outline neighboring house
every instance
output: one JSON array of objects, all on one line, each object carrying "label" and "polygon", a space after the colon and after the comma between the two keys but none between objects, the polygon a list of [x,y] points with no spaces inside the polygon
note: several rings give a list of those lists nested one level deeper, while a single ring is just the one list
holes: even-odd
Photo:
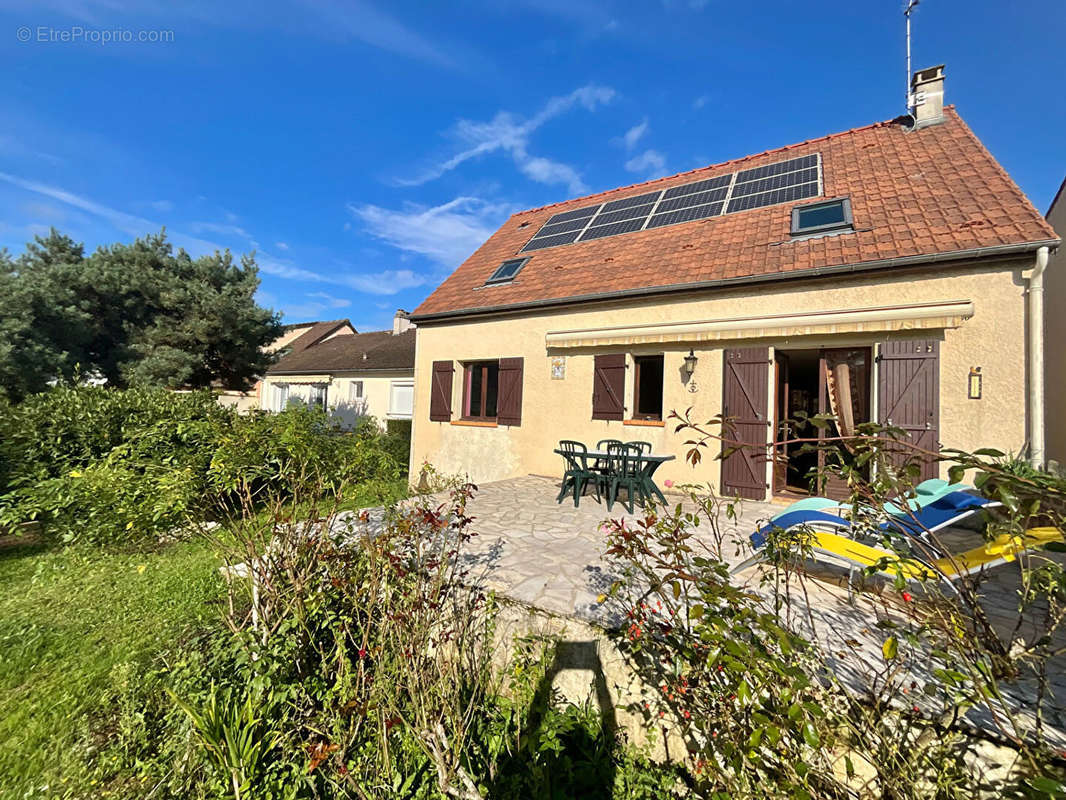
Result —
[{"label": "neighboring house", "polygon": [[[1048,346],[1045,363],[1046,391],[1048,399],[1047,430],[1048,458],[1058,462],[1060,466],[1066,466],[1066,348],[1066,314],[1055,312],[1055,301],[1066,299],[1066,249],[1061,249],[1050,258],[1045,276],[1044,293],[1053,310],[1045,318],[1045,333]],[[1066,179],[1063,180],[1046,216],[1047,220],[1060,237],[1066,236]]]},{"label": "neighboring house", "polygon": [[[284,325],[282,334],[264,349],[270,354],[290,352],[308,347],[330,336],[356,332],[348,320],[318,321]],[[260,408],[263,382],[260,378],[248,392],[229,389],[218,389],[218,402],[223,405],[236,408],[241,413]]]},{"label": "neighboring house", "polygon": [[[752,498],[804,489],[811,456],[794,447],[777,449],[775,462],[758,454],[789,433],[777,422],[803,413],[834,413],[846,432],[868,419],[905,428],[919,445],[1026,452],[1031,441],[1039,459],[1043,417],[1029,413],[1041,394],[1026,361],[1040,337],[1040,325],[1031,327],[1026,288],[1033,267],[1061,240],[951,107],[942,107],[943,69],[934,67],[914,76],[927,101],[910,117],[882,122],[698,170],[515,214],[416,309],[411,318],[419,325],[411,470],[424,460],[483,482],[526,474],[560,475],[563,461],[552,452],[558,441],[643,440],[678,459],[663,466],[656,478],[713,483],[729,494]],[[690,434],[676,432],[668,414],[688,410],[700,424],[721,414],[736,420],[736,438],[760,448],[718,459],[714,442],[695,469],[684,462]]]},{"label": "neighboring house", "polygon": [[262,391],[262,409],[281,411],[293,402],[317,405],[327,410],[346,427],[350,427],[361,417],[374,416],[383,427],[388,419],[411,419],[414,399],[415,330],[402,310],[395,313],[393,330],[358,333],[344,320],[345,326],[301,348],[302,337],[293,343],[293,349],[281,358],[267,372]]}]

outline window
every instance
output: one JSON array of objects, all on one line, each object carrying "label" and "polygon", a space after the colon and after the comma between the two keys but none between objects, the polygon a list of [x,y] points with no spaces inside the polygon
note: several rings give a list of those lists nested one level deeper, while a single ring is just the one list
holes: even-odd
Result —
[{"label": "window", "polygon": [[837,198],[835,199],[807,205],[794,207],[792,211],[792,236],[852,230],[853,221],[850,203],[848,198]]},{"label": "window", "polygon": [[634,358],[635,365],[634,388],[634,419],[647,420],[662,420],[664,364],[664,359],[662,355],[653,356],[638,356]]},{"label": "window", "polygon": [[289,399],[289,384],[273,384],[273,409],[278,412],[284,411],[287,408]]},{"label": "window", "polygon": [[413,413],[414,389],[413,381],[392,381],[390,385],[390,394],[389,417],[410,418]]},{"label": "window", "polygon": [[364,395],[364,390],[363,381],[359,380],[357,381],[352,381],[349,385],[349,399],[354,402],[362,399]]},{"label": "window", "polygon": [[497,416],[499,365],[498,361],[473,362],[465,366],[463,418],[471,420],[496,421]]},{"label": "window", "polygon": [[310,387],[309,405],[325,410],[327,399],[327,386],[323,384],[315,384]]},{"label": "window", "polygon": [[514,259],[503,262],[486,282],[486,285],[490,284],[506,282],[513,279],[529,259],[529,257],[524,258]]}]

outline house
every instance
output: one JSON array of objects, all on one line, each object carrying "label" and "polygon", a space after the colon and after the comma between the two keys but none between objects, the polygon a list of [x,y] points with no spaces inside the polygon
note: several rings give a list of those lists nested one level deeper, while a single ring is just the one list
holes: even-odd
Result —
[{"label": "house", "polygon": [[373,415],[384,428],[386,420],[395,419],[409,420],[412,416],[414,395],[415,330],[404,311],[396,312],[392,330],[358,333],[347,320],[317,323],[307,332],[289,344],[284,355],[266,372],[261,397],[261,408],[278,412],[294,402],[317,405],[327,410],[346,427],[351,427],[360,418]]},{"label": "house", "polygon": [[[412,470],[424,461],[482,482],[531,473],[558,476],[564,464],[553,451],[559,440],[647,440],[656,452],[676,455],[657,472],[657,479],[710,482],[726,493],[754,499],[805,490],[812,456],[796,447],[772,447],[790,436],[783,421],[805,413],[833,413],[846,433],[868,419],[902,427],[922,449],[994,447],[1043,459],[1042,370],[1031,368],[1042,347],[1039,303],[1030,304],[1029,281],[1061,240],[953,109],[943,106],[943,66],[914,74],[914,89],[924,101],[909,115],[708,167],[515,214],[427,298],[411,316],[418,325]],[[688,409],[699,423],[721,414],[735,422],[735,439],[757,446],[718,460],[709,451],[696,469],[685,463],[686,436],[676,434],[668,415]],[[930,459],[924,475],[945,470]]]},{"label": "house", "polygon": [[[1061,347],[1066,340],[1066,316],[1050,312],[1045,319],[1045,335],[1048,346],[1045,364],[1045,390],[1049,399],[1049,408],[1046,414],[1048,458],[1057,462],[1061,467],[1066,465],[1066,384],[1066,355]],[[1057,299],[1066,298],[1066,251],[1062,248],[1050,258],[1044,279],[1044,295],[1053,305]],[[1064,179],[1045,217],[1060,237],[1066,235],[1066,179]]]},{"label": "house", "polygon": [[[332,322],[323,322],[319,321],[289,324],[283,326],[281,335],[263,349],[268,353],[273,354],[305,347],[339,331],[347,325],[348,332],[355,333],[348,320],[337,320]],[[263,382],[260,378],[249,391],[221,388],[217,390],[217,399],[221,405],[234,408],[241,413],[260,408]]]}]

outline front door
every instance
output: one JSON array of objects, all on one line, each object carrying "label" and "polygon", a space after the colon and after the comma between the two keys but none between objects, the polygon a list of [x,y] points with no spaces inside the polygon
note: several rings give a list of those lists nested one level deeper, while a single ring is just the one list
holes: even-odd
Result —
[{"label": "front door", "polygon": [[726,349],[724,357],[723,405],[723,437],[731,441],[723,441],[723,454],[721,488],[723,494],[761,501],[766,498],[766,461],[770,421],[768,413],[769,349],[765,347]]}]

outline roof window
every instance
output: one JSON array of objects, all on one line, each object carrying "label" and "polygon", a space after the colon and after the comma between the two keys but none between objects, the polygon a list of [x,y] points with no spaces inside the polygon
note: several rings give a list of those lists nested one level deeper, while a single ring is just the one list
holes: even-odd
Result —
[{"label": "roof window", "polygon": [[792,219],[791,232],[793,236],[802,236],[849,231],[853,229],[853,219],[849,198],[836,198],[830,200],[794,207],[792,211]]},{"label": "roof window", "polygon": [[510,281],[514,278],[529,259],[529,257],[509,260],[502,263],[489,278],[486,282],[486,285],[506,282]]}]

